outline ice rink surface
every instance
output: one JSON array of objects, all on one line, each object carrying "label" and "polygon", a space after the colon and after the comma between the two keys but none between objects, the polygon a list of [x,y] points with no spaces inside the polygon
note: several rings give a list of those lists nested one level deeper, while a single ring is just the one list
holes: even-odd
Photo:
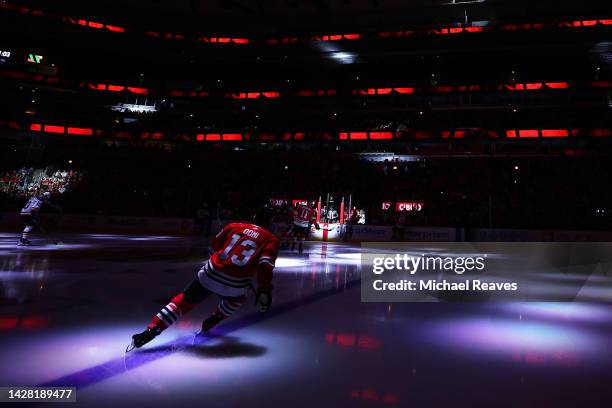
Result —
[{"label": "ice rink surface", "polygon": [[[38,239],[31,247],[16,247],[16,234],[0,233],[0,386],[77,386],[77,406],[114,407],[248,407],[285,406],[289,407],[482,406],[510,407],[612,406],[612,303],[598,302],[553,303],[360,303],[359,249],[358,245],[309,243],[303,256],[282,251],[275,272],[274,308],[267,314],[257,313],[252,298],[234,316],[217,327],[210,337],[194,343],[194,335],[204,318],[216,308],[217,299],[210,298],[144,348],[125,355],[132,334],[143,330],[153,315],[191,280],[207,256],[205,239],[147,235],[79,234],[61,236],[63,246]],[[612,276],[593,276],[597,300],[612,298]],[[565,277],[538,278],[540,283],[555,288]]]}]

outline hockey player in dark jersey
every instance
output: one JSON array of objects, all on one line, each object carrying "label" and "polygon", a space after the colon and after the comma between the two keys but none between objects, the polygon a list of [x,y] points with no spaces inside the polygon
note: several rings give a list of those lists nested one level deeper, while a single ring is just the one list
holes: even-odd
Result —
[{"label": "hockey player in dark jersey", "polygon": [[45,205],[53,208],[59,212],[61,212],[61,208],[50,201],[51,196],[51,192],[44,192],[44,193],[30,197],[21,211],[20,214],[25,225],[18,245],[22,246],[32,244],[28,238],[30,233],[37,228],[45,232],[39,221],[39,216],[41,208]]},{"label": "hockey player in dark jersey", "polygon": [[214,238],[210,247],[211,256],[184,291],[176,296],[155,315],[144,331],[132,336],[132,343],[126,351],[141,347],[153,339],[198,304],[213,294],[220,296],[220,301],[215,312],[202,323],[202,334],[206,332],[223,320],[229,317],[246,302],[246,292],[252,285],[252,278],[257,277],[256,304],[259,311],[266,312],[270,308],[272,300],[272,273],[279,250],[279,239],[266,229],[271,220],[271,212],[266,208],[257,211],[252,223],[229,223]]}]

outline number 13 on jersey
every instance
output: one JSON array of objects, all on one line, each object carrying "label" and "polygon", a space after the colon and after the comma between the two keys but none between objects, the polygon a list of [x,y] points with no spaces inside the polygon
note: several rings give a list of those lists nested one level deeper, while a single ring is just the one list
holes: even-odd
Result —
[{"label": "number 13 on jersey", "polygon": [[227,259],[229,258],[234,265],[241,267],[247,264],[257,249],[257,244],[253,241],[245,236],[237,234],[233,234],[224,251],[223,252],[223,259]]}]

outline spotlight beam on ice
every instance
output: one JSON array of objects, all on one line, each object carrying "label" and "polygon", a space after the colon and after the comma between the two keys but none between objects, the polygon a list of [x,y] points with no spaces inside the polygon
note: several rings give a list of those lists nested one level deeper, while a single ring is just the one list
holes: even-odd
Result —
[{"label": "spotlight beam on ice", "polygon": [[[87,387],[152,362],[170,355],[178,350],[168,347],[173,344],[186,344],[193,338],[186,336],[168,343],[161,344],[150,352],[129,354],[124,358],[118,358],[99,365],[75,372],[59,378],[37,385],[41,387],[58,387],[67,386],[81,388]],[[214,330],[215,337],[203,339],[199,344],[204,344],[217,337],[225,335],[257,323],[292,311],[298,308],[318,301],[352,288],[360,284],[360,278],[346,283],[344,287],[334,287],[308,296],[302,299],[287,302],[274,307],[266,314],[259,313],[246,316],[234,322],[227,323]],[[125,339],[127,344],[129,339]]]}]

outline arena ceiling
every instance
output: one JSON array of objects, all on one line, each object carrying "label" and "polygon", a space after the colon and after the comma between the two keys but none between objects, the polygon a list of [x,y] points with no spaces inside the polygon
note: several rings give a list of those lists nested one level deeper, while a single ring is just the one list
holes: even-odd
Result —
[{"label": "arena ceiling", "polygon": [[460,20],[467,14],[470,19],[520,18],[537,16],[572,14],[587,14],[592,11],[601,12],[612,8],[609,1],[593,0],[563,2],[548,0],[533,1],[529,0],[131,0],[127,1],[105,0],[86,1],[78,0],[56,0],[52,2],[41,0],[24,0],[19,2],[45,10],[83,17],[105,17],[131,24],[164,26],[187,29],[198,29],[223,26],[245,32],[318,29],[325,27],[366,26],[383,22],[396,22],[429,23],[433,21]]}]

